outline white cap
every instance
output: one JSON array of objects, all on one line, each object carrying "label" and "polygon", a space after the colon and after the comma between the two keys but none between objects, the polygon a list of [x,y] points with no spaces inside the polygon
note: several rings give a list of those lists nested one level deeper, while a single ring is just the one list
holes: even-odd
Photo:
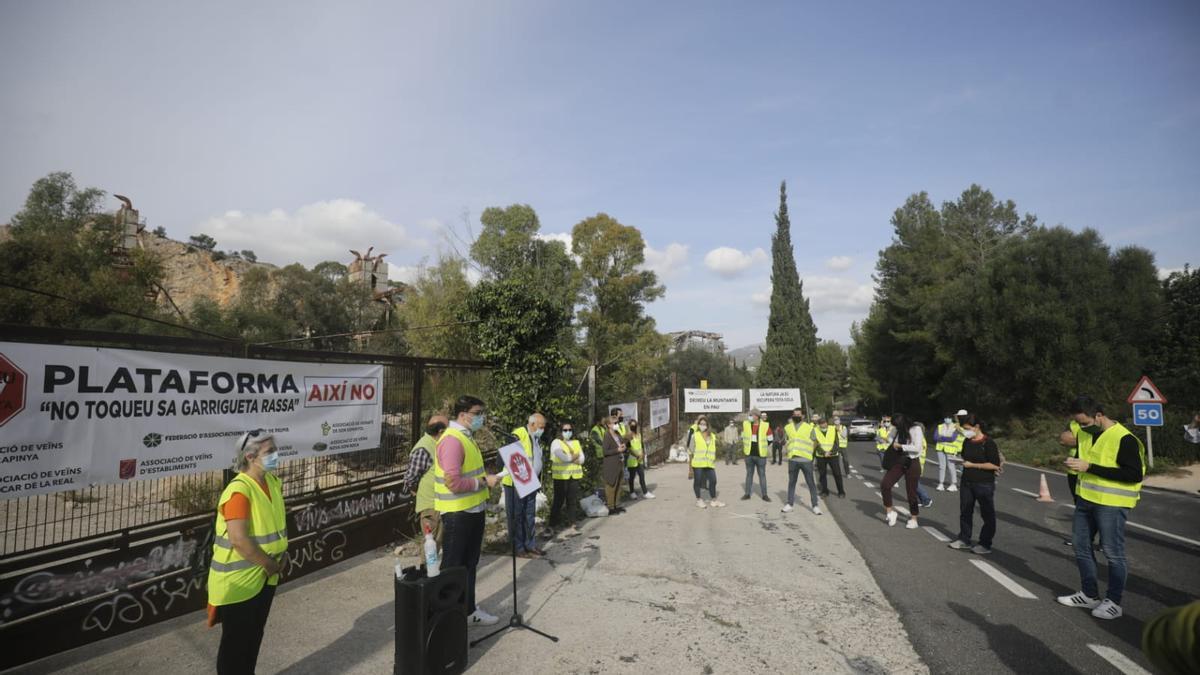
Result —
[{"label": "white cap", "polygon": [[956,416],[961,415],[965,415],[969,414],[967,410],[963,409],[959,409],[957,413],[956,412]]}]

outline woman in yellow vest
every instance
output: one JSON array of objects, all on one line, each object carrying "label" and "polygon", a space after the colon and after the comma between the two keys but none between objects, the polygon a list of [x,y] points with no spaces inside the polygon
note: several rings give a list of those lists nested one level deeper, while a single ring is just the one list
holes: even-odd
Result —
[{"label": "woman in yellow vest", "polygon": [[[717,508],[726,506],[723,502],[717,500],[715,464],[718,436],[710,430],[708,421],[705,416],[700,416],[697,421],[697,432],[691,437],[692,451],[690,462],[690,466],[693,479],[693,486],[698,508],[705,508],[710,505]],[[707,488],[710,500],[706,503],[702,497],[702,491]]]},{"label": "woman in yellow vest", "polygon": [[572,422],[564,422],[561,427],[560,436],[551,443],[553,494],[549,524],[553,528],[561,527],[564,523],[568,526],[561,533],[567,536],[573,536],[579,533],[575,526],[579,500],[578,489],[579,483],[583,476],[583,451],[580,441],[574,438]]},{"label": "woman in yellow vest", "polygon": [[641,491],[641,497],[647,499],[654,499],[655,495],[647,489],[645,478],[645,468],[646,460],[643,449],[643,445],[637,420],[631,420],[628,424],[629,438],[629,452],[626,464],[628,475],[630,498],[637,499],[639,495],[635,490],[635,477],[640,481]]},{"label": "woman in yellow vest", "polygon": [[253,673],[276,586],[279,582],[288,544],[285,511],[280,479],[273,474],[280,462],[273,436],[260,429],[243,434],[239,440],[235,466],[239,471],[223,492],[218,503],[212,559],[208,578],[209,624],[223,623],[222,634],[217,657],[217,673]]}]

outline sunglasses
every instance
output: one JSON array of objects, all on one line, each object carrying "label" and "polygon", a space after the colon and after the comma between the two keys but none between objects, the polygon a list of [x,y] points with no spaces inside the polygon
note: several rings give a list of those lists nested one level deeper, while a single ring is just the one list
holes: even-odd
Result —
[{"label": "sunglasses", "polygon": [[244,450],[248,443],[252,438],[256,438],[264,434],[264,429],[258,429],[247,432],[241,445],[239,449],[239,454]]}]

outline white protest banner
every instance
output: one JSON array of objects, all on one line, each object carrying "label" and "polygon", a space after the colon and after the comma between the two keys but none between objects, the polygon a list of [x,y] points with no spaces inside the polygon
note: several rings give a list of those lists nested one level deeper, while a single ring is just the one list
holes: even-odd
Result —
[{"label": "white protest banner", "polygon": [[246,431],[260,428],[274,435],[281,460],[378,448],[381,435],[383,366],[371,364],[324,364],[190,355],[128,350],[0,342],[0,495],[4,498],[82,488],[94,483],[112,483],[224,469],[232,465],[238,437]]},{"label": "white protest banner", "polygon": [[802,406],[800,388],[784,388],[780,389],[749,389],[750,408],[755,408],[761,411],[789,411]]},{"label": "white protest banner", "polygon": [[623,412],[625,420],[638,420],[638,406],[636,402],[632,402],[628,403],[622,403],[609,405],[608,410],[610,414],[615,409],[619,409]]},{"label": "white protest banner", "polygon": [[743,389],[685,389],[685,412],[690,413],[713,412],[741,412],[743,408]]},{"label": "white protest banner", "polygon": [[655,399],[650,401],[650,429],[655,429],[663,426],[669,423],[670,419],[670,398],[663,398],[661,399]]},{"label": "white protest banner", "polygon": [[523,498],[541,488],[540,480],[534,469],[533,461],[525,453],[522,444],[518,441],[502,447],[498,451],[505,467],[513,481],[518,496]]}]

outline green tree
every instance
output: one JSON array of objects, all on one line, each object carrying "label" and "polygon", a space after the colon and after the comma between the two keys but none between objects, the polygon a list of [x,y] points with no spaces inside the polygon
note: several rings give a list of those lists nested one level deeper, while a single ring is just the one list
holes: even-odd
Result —
[{"label": "green tree", "polygon": [[198,234],[190,237],[189,240],[190,245],[205,251],[213,251],[217,243],[215,239],[206,234]]},{"label": "green tree", "polygon": [[816,350],[815,384],[809,392],[809,402],[812,407],[826,415],[831,415],[834,407],[850,390],[849,355],[847,349],[835,341],[825,340],[818,343]]},{"label": "green tree", "polygon": [[465,302],[472,290],[466,274],[466,262],[460,258],[442,257],[435,266],[422,268],[411,286],[398,310],[401,322],[410,328],[406,335],[413,353],[417,355],[444,358],[471,359],[480,358],[474,334],[475,325],[444,325],[457,323],[454,313],[448,310]]},{"label": "green tree", "polygon": [[776,231],[772,237],[772,290],[766,339],[761,361],[756,372],[756,384],[761,387],[798,387],[812,395],[811,388],[816,384],[815,359],[817,342],[815,325],[812,320],[808,301],[804,296],[795,262],[787,204],[786,182],[781,182],[779,209],[775,215]]},{"label": "green tree", "polygon": [[530,205],[514,204],[505,208],[493,207],[486,208],[480,219],[482,230],[470,249],[471,258],[479,265],[484,279],[501,280],[516,278],[528,281],[531,289],[570,313],[578,301],[579,287],[579,272],[575,263],[567,253],[565,245],[560,241],[539,239],[540,223],[534,210]]},{"label": "green tree", "polygon": [[1171,403],[1176,405],[1184,412],[1194,413],[1200,409],[1200,270],[1185,266],[1182,271],[1172,272],[1162,283],[1164,303],[1159,320],[1150,322],[1151,328],[1157,332],[1147,371],[1164,391]]}]

